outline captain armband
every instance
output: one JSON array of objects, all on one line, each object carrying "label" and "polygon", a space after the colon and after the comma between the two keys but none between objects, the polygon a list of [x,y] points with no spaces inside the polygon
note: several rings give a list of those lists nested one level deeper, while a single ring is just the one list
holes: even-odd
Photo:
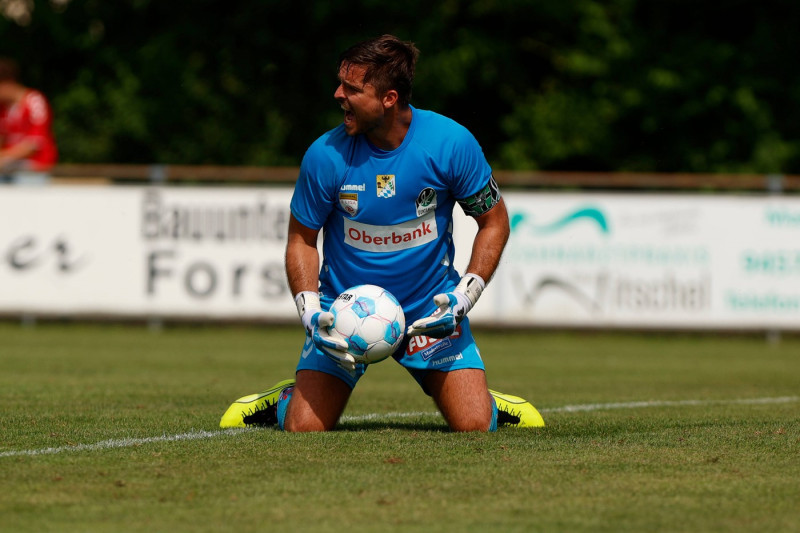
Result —
[{"label": "captain armband", "polygon": [[473,217],[477,217],[486,213],[499,203],[500,197],[500,193],[499,188],[493,176],[491,176],[489,181],[486,186],[473,195],[464,199],[459,199],[458,202],[465,214]]}]

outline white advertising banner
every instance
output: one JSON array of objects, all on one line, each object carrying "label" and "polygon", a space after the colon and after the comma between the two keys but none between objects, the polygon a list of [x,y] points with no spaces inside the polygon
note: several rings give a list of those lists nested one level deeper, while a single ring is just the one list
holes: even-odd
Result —
[{"label": "white advertising banner", "polygon": [[[800,329],[800,198],[785,196],[728,196],[656,194],[506,193],[512,229],[510,240],[495,278],[470,317],[475,323],[527,326],[712,329]],[[7,314],[209,318],[295,320],[297,314],[286,284],[283,259],[292,188],[0,186],[0,313]],[[455,222],[456,265],[462,269],[468,260],[476,224],[461,214]]]},{"label": "white advertising banner", "polygon": [[283,262],[291,189],[130,187],[8,187],[0,188],[0,252],[0,311],[36,314],[94,314],[142,316],[285,318],[297,314],[285,280]]},{"label": "white advertising banner", "polygon": [[[519,325],[549,325],[591,327],[800,329],[800,198],[769,196],[730,196],[655,194],[600,194],[512,193],[505,194],[511,222],[511,237],[499,270],[484,298],[471,314],[472,319]],[[468,246],[471,236],[462,234],[457,245]]]}]

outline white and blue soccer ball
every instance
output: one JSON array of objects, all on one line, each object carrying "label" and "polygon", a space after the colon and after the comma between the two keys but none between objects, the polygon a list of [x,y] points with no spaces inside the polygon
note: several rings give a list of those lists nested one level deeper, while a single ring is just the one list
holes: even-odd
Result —
[{"label": "white and blue soccer ball", "polygon": [[362,362],[369,364],[381,361],[389,357],[401,343],[405,330],[405,319],[403,311],[398,301],[391,293],[379,286],[366,284],[353,287],[338,295],[330,310],[334,317],[334,322],[331,328],[343,337],[349,345],[348,352],[354,355]]}]

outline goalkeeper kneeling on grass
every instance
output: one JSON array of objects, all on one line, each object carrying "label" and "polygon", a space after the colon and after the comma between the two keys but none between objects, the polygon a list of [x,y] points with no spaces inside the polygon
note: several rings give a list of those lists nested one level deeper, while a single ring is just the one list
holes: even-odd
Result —
[{"label": "goalkeeper kneeling on grass", "polygon": [[[304,156],[292,199],[286,254],[286,273],[306,335],[294,378],[280,382],[271,389],[236,400],[222,417],[221,427],[277,425],[288,431],[322,431],[334,429],[358,380],[368,368],[347,351],[347,344],[329,330],[333,316],[327,311],[337,296],[352,286],[368,283],[382,286],[399,300],[409,325],[402,343],[393,356],[433,399],[452,431],[494,431],[499,426],[537,427],[545,425],[538,411],[524,399],[488,390],[484,367],[467,316],[495,271],[509,235],[508,213],[490,168],[476,139],[467,129],[441,115],[411,106],[411,88],[418,51],[414,44],[386,35],[351,46],[340,57],[338,67],[339,84],[333,96],[343,109],[343,123],[314,142]],[[466,274],[462,278],[453,267],[452,214],[456,203],[478,223]],[[323,265],[316,248],[319,230],[324,230]],[[427,336],[426,342],[411,342],[415,336]]]}]

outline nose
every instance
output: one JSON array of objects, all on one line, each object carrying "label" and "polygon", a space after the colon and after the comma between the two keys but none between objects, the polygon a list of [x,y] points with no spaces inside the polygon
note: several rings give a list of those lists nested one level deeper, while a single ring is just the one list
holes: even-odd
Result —
[{"label": "nose", "polygon": [[334,94],[334,98],[338,101],[343,101],[345,98],[345,96],[342,84],[340,84],[337,88]]}]

